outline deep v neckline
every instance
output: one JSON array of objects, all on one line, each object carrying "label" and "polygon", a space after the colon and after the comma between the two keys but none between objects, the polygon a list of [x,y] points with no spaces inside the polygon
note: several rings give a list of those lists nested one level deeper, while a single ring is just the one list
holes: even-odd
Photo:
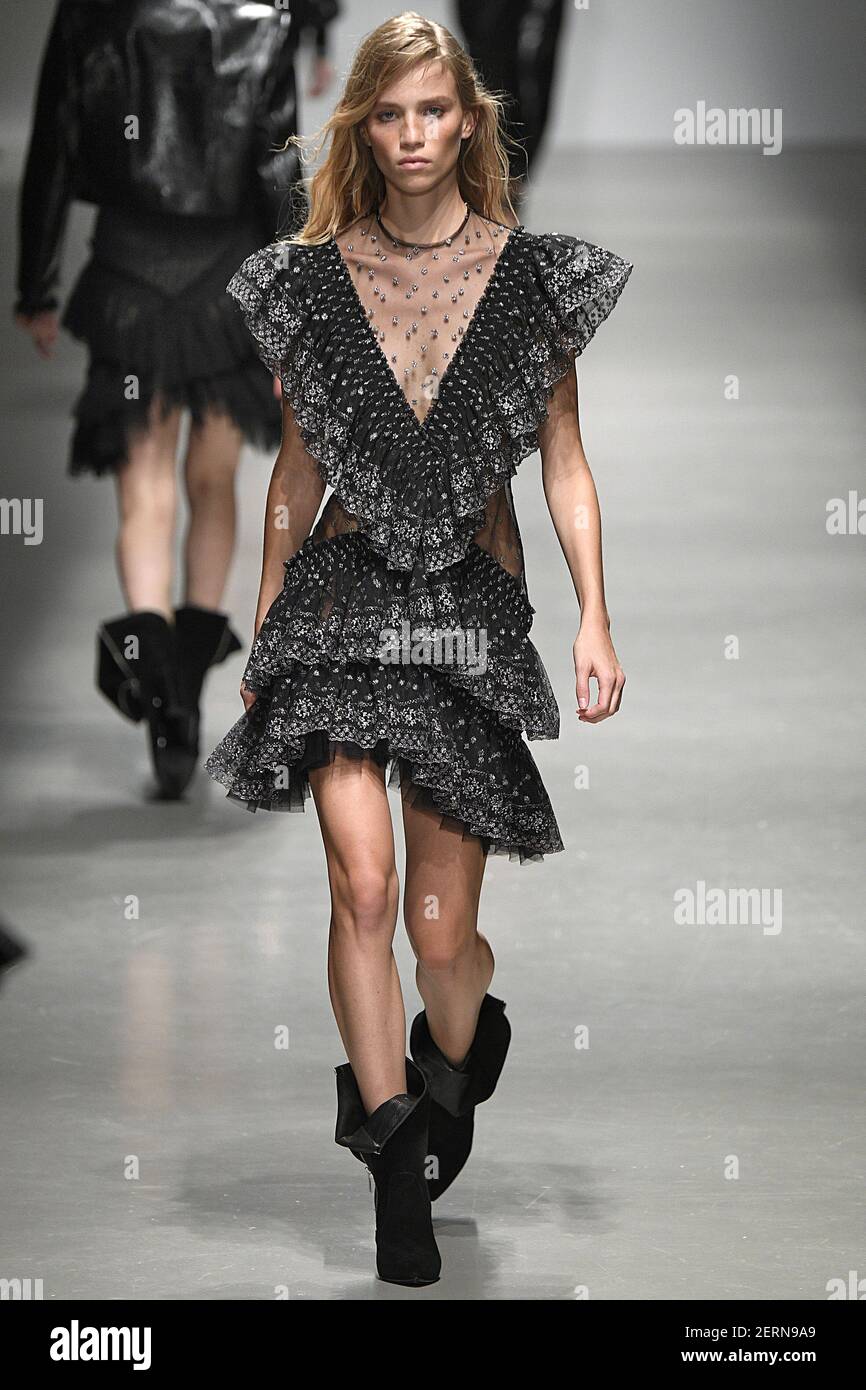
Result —
[{"label": "deep v neckline", "polygon": [[335,236],[331,237],[327,245],[334,256],[338,275],[347,291],[354,312],[360,318],[379,364],[383,368],[390,386],[395,390],[411,420],[421,433],[426,433],[454,367],[471,338],[476,324],[501,276],[502,263],[516,238],[516,234],[525,229],[522,223],[510,228],[470,317],[465,330],[439,380],[438,390],[423,418],[419,418],[404,392],[391,364],[378,339],[375,328],[352,278],[350,268]]}]

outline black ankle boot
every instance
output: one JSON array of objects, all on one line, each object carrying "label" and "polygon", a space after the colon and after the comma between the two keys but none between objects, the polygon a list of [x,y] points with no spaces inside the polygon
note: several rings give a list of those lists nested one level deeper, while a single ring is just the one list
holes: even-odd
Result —
[{"label": "black ankle boot", "polygon": [[185,605],[175,610],[175,628],[174,632],[177,669],[177,707],[176,712],[182,745],[177,754],[178,776],[186,787],[193,775],[199,758],[200,701],[205,676],[209,668],[241,648],[241,643],[231,628],[226,614],[193,605]]},{"label": "black ankle boot", "polygon": [[410,1052],[426,1077],[430,1094],[430,1112],[428,1142],[428,1155],[438,1161],[438,1176],[427,1179],[431,1201],[436,1200],[451,1184],[465,1165],[472,1148],[475,1106],[488,1099],[493,1093],[503,1068],[511,1037],[511,1026],[504,1013],[505,1002],[486,994],[482,1002],[475,1034],[469,1053],[460,1067],[454,1067],[435,1044],[430,1033],[425,1010],[413,1020],[410,1036]]},{"label": "black ankle boot", "polygon": [[98,633],[97,686],[122,715],[136,723],[147,720],[151,757],[156,780],[163,796],[171,800],[180,797],[184,787],[184,725],[177,712],[177,684],[173,629],[161,613],[141,609],[101,624]]},{"label": "black ankle boot", "polygon": [[346,1063],[336,1068],[338,1111],[335,1139],[367,1166],[375,1185],[377,1272],[382,1280],[405,1285],[420,1286],[438,1281],[442,1263],[434,1237],[425,1169],[428,1140],[429,1095],[423,1073],[407,1057],[406,1062],[408,1092],[392,1096],[367,1117],[351,1065]]}]

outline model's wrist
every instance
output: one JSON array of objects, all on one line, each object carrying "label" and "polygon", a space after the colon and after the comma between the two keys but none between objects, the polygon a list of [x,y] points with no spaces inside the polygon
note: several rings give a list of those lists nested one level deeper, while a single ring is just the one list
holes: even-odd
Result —
[{"label": "model's wrist", "polygon": [[610,628],[610,617],[606,608],[603,604],[584,604],[581,609],[580,630],[601,629],[608,632]]}]

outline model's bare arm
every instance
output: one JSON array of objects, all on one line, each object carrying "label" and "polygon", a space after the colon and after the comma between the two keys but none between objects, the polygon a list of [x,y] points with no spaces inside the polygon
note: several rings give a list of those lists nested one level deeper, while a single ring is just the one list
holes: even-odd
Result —
[{"label": "model's bare arm", "polygon": [[[580,628],[573,647],[579,719],[595,724],[618,710],[625,678],[612,643],[604,590],[600,510],[593,478],[583,448],[580,430],[576,373],[574,367],[556,384],[547,419],[539,429],[543,487],[549,512],[570,573],[581,612]],[[596,677],[599,689],[597,704],[590,706],[590,676]]]},{"label": "model's bare arm", "polygon": [[[256,636],[267,613],[282,588],[285,562],[293,556],[309,535],[326,488],[314,460],[306,449],[291,407],[283,395],[282,400],[282,441],[274,466],[268,491],[264,519],[262,573],[255,619]],[[242,684],[240,693],[248,710],[256,697]]]}]

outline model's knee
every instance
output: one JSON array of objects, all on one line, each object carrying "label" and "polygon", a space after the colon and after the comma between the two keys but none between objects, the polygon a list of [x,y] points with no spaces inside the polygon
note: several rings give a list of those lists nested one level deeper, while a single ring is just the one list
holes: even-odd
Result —
[{"label": "model's knee", "polygon": [[342,873],[333,898],[333,922],[335,931],[370,941],[391,940],[394,933],[399,895],[399,882],[396,872],[369,867]]},{"label": "model's knee", "polygon": [[[421,968],[429,973],[440,974],[456,973],[472,956],[475,949],[474,935],[468,936],[465,931],[450,930],[446,923],[425,923],[423,929],[419,929],[407,921],[407,930],[414,954]],[[438,928],[431,931],[431,926]]]},{"label": "model's knee", "polygon": [[174,479],[170,477],[161,479],[153,479],[145,486],[128,486],[121,497],[121,527],[135,528],[142,525],[157,527],[169,527],[174,521],[177,503],[177,497]]},{"label": "model's knee", "polygon": [[234,492],[235,468],[231,465],[217,465],[212,462],[203,462],[201,466],[189,467],[185,470],[185,488],[188,501],[193,507],[217,498],[231,498]]}]

